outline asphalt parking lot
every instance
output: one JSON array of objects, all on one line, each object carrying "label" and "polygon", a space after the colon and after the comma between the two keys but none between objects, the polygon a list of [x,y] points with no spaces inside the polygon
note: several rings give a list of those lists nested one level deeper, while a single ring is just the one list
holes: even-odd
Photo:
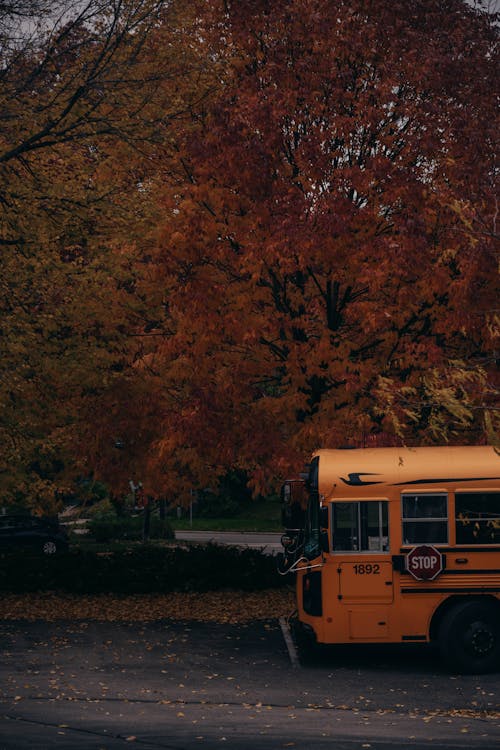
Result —
[{"label": "asphalt parking lot", "polygon": [[109,750],[126,747],[165,748],[172,750],[231,747],[240,750],[269,750],[277,748],[394,750],[404,745],[413,749],[439,748],[443,750],[474,748],[489,750],[500,747],[498,675],[462,676],[446,673],[432,650],[422,646],[394,647],[338,647],[327,649],[296,668],[292,665],[278,621],[270,620],[243,625],[161,622],[148,623],[50,622],[0,621],[2,652],[0,664],[0,750],[50,749]]}]

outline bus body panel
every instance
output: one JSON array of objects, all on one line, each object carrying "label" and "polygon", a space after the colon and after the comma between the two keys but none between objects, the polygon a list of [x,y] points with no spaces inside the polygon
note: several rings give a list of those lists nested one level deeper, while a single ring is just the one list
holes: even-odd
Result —
[{"label": "bus body panel", "polygon": [[[485,528],[497,540],[500,515],[500,457],[493,447],[433,447],[429,448],[386,448],[317,451],[312,458],[317,461],[317,494],[321,505],[328,509],[330,549],[301,563],[297,568],[297,601],[299,621],[313,629],[316,640],[321,643],[428,642],[437,629],[436,621],[453,603],[486,598],[500,604],[500,543],[485,544]],[[442,554],[443,568],[432,580],[417,580],[406,569],[408,553],[416,546],[415,542],[404,538],[405,523],[410,534],[427,533],[432,523],[446,535],[431,544]],[[359,530],[360,518],[373,510],[372,502],[387,510],[387,519],[379,541],[369,531],[361,544]],[[460,508],[474,503],[474,496],[488,493],[498,517],[488,521],[462,518]],[[419,503],[446,507],[446,519],[431,519],[403,515]],[[370,549],[335,550],[335,539],[349,531],[349,522],[354,529],[358,512],[358,537],[354,534],[346,538]],[[322,598],[319,605],[311,604],[307,586],[314,570],[316,597]],[[336,513],[341,515],[337,527],[333,528]],[[457,534],[463,541],[457,543]]]},{"label": "bus body panel", "polygon": [[338,492],[340,494],[356,492],[360,496],[373,496],[376,488],[381,486],[411,489],[442,485],[449,487],[457,484],[465,488],[474,484],[482,487],[498,488],[500,480],[500,454],[491,446],[466,447],[379,448],[346,450],[324,449],[316,452],[313,457],[321,457],[321,467],[319,477],[319,493],[327,499]]}]

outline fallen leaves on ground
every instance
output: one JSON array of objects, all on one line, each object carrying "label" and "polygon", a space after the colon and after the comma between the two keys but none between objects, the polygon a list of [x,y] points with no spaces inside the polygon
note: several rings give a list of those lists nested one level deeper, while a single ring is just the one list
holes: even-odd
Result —
[{"label": "fallen leaves on ground", "polygon": [[163,619],[205,621],[224,623],[240,623],[289,615],[295,605],[295,597],[292,591],[280,589],[272,589],[259,592],[221,591],[201,593],[178,593],[119,596],[111,594],[91,595],[85,596],[51,592],[24,594],[4,594],[0,600],[0,620],[44,620],[49,621],[66,620],[129,621],[146,622]]}]

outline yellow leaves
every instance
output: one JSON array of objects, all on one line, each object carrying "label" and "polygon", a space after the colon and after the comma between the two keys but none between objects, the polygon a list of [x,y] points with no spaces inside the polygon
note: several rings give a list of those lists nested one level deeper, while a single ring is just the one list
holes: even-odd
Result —
[{"label": "yellow leaves", "polygon": [[497,413],[493,411],[486,410],[484,414],[484,421],[485,429],[489,444],[494,446],[498,450],[500,450],[500,420]]},{"label": "yellow leaves", "polygon": [[[409,384],[403,386],[395,379],[380,375],[377,379],[375,394],[379,405],[376,410],[390,420],[396,433],[403,435],[405,419],[418,423],[423,409],[428,410],[428,432],[440,439],[466,427],[474,420],[474,407],[478,396],[483,400],[489,396],[489,389],[486,375],[482,368],[470,367],[466,362],[458,360],[449,360],[440,367],[429,367],[425,370],[415,372]],[[495,432],[490,412],[486,407],[483,418],[486,430],[493,440]]]},{"label": "yellow leaves", "polygon": [[460,218],[464,226],[469,232],[473,232],[474,228],[472,219],[471,214],[471,204],[467,201],[457,199],[453,199],[450,203],[450,207],[455,214]]},{"label": "yellow leaves", "polygon": [[500,338],[500,314],[495,311],[487,316],[486,321],[488,332],[492,339]]}]

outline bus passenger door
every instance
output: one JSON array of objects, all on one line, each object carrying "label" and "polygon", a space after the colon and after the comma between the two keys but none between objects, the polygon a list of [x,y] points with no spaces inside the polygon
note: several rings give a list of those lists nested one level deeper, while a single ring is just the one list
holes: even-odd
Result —
[{"label": "bus passenger door", "polygon": [[383,500],[368,500],[370,501],[332,502],[332,540],[333,554],[339,558],[336,567],[338,578],[338,599],[346,617],[344,621],[348,631],[346,635],[348,639],[361,639],[365,640],[388,639],[390,610],[393,600],[393,566],[389,554],[388,501]]},{"label": "bus passenger door", "polygon": [[380,639],[384,640],[389,638],[389,629],[390,611],[393,598],[393,575],[392,562],[356,559],[356,561],[343,562],[338,565],[339,585],[339,598],[341,606],[345,607],[347,611],[347,623],[349,639],[372,640]]},{"label": "bus passenger door", "polygon": [[341,562],[338,567],[339,581],[339,598],[342,603],[377,603],[390,604],[393,600],[393,569],[392,562],[382,562],[370,560],[363,560],[359,558],[355,561]]}]

